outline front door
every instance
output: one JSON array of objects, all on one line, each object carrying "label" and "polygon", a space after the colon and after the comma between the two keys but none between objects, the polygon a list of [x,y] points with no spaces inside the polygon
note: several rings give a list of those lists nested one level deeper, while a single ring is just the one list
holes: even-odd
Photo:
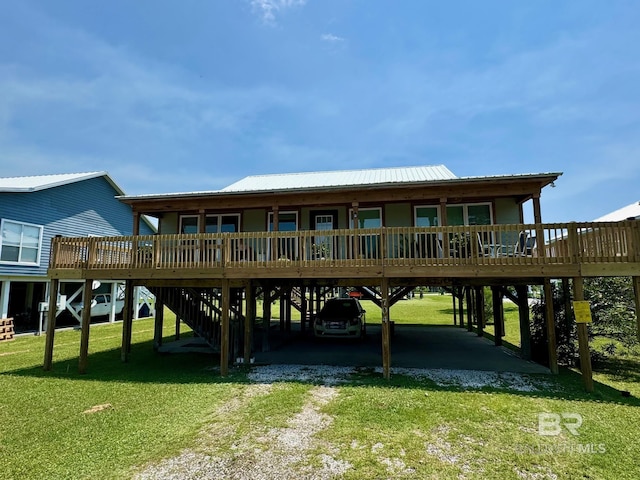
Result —
[{"label": "front door", "polygon": [[[328,234],[326,235],[316,235],[313,240],[312,251],[313,259],[327,259],[334,258],[335,240],[333,235]],[[320,213],[314,213],[314,230],[319,231],[326,231],[335,230],[337,223],[337,217],[336,212],[322,212]]]}]

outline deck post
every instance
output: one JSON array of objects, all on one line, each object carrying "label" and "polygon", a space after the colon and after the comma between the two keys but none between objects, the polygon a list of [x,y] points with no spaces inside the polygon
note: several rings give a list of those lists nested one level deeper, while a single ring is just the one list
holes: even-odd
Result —
[{"label": "deck post", "polygon": [[316,301],[315,311],[316,315],[320,312],[322,305],[323,294],[322,293],[322,287],[318,285],[318,286],[314,287],[316,288],[315,303]]},{"label": "deck post", "polygon": [[534,194],[532,199],[533,205],[533,210],[535,227],[536,235],[536,243],[538,247],[537,253],[539,257],[545,257],[546,255],[545,243],[544,234],[544,230],[542,226],[541,208],[540,201],[540,193]]},{"label": "deck post", "polygon": [[464,292],[464,288],[466,287],[460,287],[458,298],[458,304],[459,322],[459,326],[463,328],[464,328],[464,308],[463,304]]},{"label": "deck post", "polygon": [[[300,294],[301,298],[300,302],[301,308],[301,331],[302,333],[306,332],[306,326],[308,309],[306,295],[306,286],[301,284],[300,289]],[[309,327],[311,328],[311,324]]]},{"label": "deck post", "polygon": [[154,340],[153,347],[156,351],[162,346],[163,334],[164,312],[164,302],[162,294],[161,289],[156,293],[155,308],[154,335]]},{"label": "deck post", "polygon": [[635,304],[635,309],[636,321],[638,340],[640,340],[640,276],[633,276],[632,278],[634,294]]},{"label": "deck post", "polygon": [[263,323],[262,348],[262,352],[266,352],[270,351],[270,341],[269,337],[270,335],[271,313],[271,290],[269,284],[265,283],[263,287],[263,311],[262,315]]},{"label": "deck post", "polygon": [[[580,366],[584,384],[587,392],[593,392],[594,388],[592,372],[591,357],[589,349],[588,328],[587,323],[578,323],[577,328],[579,348]],[[573,280],[573,291],[574,301],[584,301],[584,292],[583,277],[575,277]]]},{"label": "deck post", "polygon": [[518,307],[520,331],[520,353],[522,358],[528,360],[532,359],[531,346],[530,315],[528,300],[528,294],[527,296],[528,289],[526,285],[517,285],[516,288],[518,303]]},{"label": "deck post", "polygon": [[472,297],[472,288],[467,286],[466,293],[467,315],[467,329],[470,333],[473,329],[473,325],[474,305]]},{"label": "deck post", "polygon": [[484,312],[484,288],[481,286],[475,288],[476,311],[477,313],[477,336],[483,336],[484,332],[485,319]]},{"label": "deck post", "polygon": [[245,364],[250,364],[253,341],[253,327],[255,319],[256,306],[255,299],[255,290],[253,282],[249,281],[245,288],[246,311],[244,325],[244,340],[243,353],[244,357],[243,359]]},{"label": "deck post", "polygon": [[[359,211],[359,202],[352,202],[352,228],[356,230],[359,229],[360,224],[358,219]],[[353,252],[353,259],[356,260],[359,258],[359,252],[360,248],[359,239],[358,235],[353,235],[353,247],[352,245]]]},{"label": "deck post", "polygon": [[572,294],[571,296],[572,289],[568,278],[562,278],[562,296],[564,300],[564,307],[565,311],[564,320],[565,323],[564,328],[567,332],[571,331],[572,314]]},{"label": "deck post", "polygon": [[451,289],[452,294],[452,298],[453,316],[453,324],[457,326],[457,314],[456,293],[456,287],[452,285],[452,291]]},{"label": "deck post", "polygon": [[[279,232],[279,207],[275,204],[272,209],[273,214],[272,217],[273,222],[272,229],[273,232]],[[278,239],[274,236],[271,241],[271,261],[278,261],[278,248],[279,244]]]},{"label": "deck post", "polygon": [[131,350],[132,328],[133,319],[132,310],[133,284],[131,280],[127,280],[125,284],[125,295],[123,313],[122,346],[121,344],[121,362],[128,362]]},{"label": "deck post", "polygon": [[382,312],[382,343],[383,377],[386,379],[390,379],[390,364],[391,360],[390,347],[390,328],[389,305],[389,279],[386,277],[382,277],[381,290],[382,298],[381,302]]},{"label": "deck post", "polygon": [[291,333],[291,329],[292,307],[292,287],[288,286],[285,291],[285,329],[287,333]]},{"label": "deck post", "polygon": [[82,312],[81,337],[79,359],[79,373],[82,374],[86,373],[88,361],[88,352],[89,338],[91,314],[92,286],[93,281],[87,278],[85,281],[83,293],[83,307]]},{"label": "deck post", "polygon": [[503,297],[501,288],[496,286],[492,286],[492,303],[493,307],[494,327],[494,342],[495,346],[502,346],[503,328]]},{"label": "deck post", "polygon": [[136,211],[133,211],[132,214],[133,225],[132,234],[135,236],[139,235],[140,227],[140,213]]},{"label": "deck post", "polygon": [[56,323],[57,298],[60,280],[56,279],[52,279],[50,284],[49,295],[49,306],[47,314],[46,339],[44,360],[43,365],[44,370],[49,371],[52,367],[52,363],[54,343],[54,338]]},{"label": "deck post", "polygon": [[545,316],[547,340],[549,367],[553,374],[559,374],[557,355],[554,304],[553,293],[550,279],[545,277],[544,282]]},{"label": "deck post", "polygon": [[[448,226],[447,207],[447,198],[443,196],[440,200],[440,222],[441,226]],[[442,242],[443,254],[444,258],[447,259],[451,257],[449,237],[448,234],[445,234]]]},{"label": "deck post", "polygon": [[228,279],[223,279],[222,284],[221,327],[220,365],[220,373],[223,377],[228,374],[229,360],[229,332],[230,324],[229,320],[230,306],[230,285]]}]

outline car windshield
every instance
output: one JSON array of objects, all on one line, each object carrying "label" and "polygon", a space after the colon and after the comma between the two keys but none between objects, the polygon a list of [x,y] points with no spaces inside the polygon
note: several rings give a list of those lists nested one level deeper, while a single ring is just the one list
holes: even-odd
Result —
[{"label": "car windshield", "polygon": [[328,301],[323,308],[321,314],[324,316],[340,316],[349,315],[356,316],[360,313],[355,303],[355,302],[347,300],[338,300],[334,301]]}]

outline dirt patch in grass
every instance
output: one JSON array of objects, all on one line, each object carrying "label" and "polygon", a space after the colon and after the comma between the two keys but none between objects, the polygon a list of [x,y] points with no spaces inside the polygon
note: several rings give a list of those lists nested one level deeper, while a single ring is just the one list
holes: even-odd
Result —
[{"label": "dirt patch in grass", "polygon": [[[320,410],[337,396],[337,389],[329,386],[318,386],[311,389],[301,410],[290,418],[286,426],[281,428],[261,429],[259,421],[255,427],[236,437],[237,430],[227,422],[213,423],[204,429],[199,442],[198,451],[188,449],[177,456],[146,467],[144,471],[137,475],[135,479],[217,479],[252,480],[284,478],[309,479],[329,479],[341,475],[352,467],[349,463],[334,458],[335,448],[328,444],[321,445],[314,435],[330,426],[332,418]],[[229,418],[230,414],[244,407],[256,396],[269,394],[272,390],[269,384],[262,383],[249,386],[243,395],[226,403],[216,414]],[[221,443],[227,443],[228,449],[220,454],[212,455],[203,452],[219,449]],[[317,455],[313,453],[320,445],[325,453]]]},{"label": "dirt patch in grass", "polygon": [[103,411],[105,410],[109,410],[113,409],[113,407],[110,403],[106,403],[104,404],[96,405],[82,412],[84,414],[91,414]]}]

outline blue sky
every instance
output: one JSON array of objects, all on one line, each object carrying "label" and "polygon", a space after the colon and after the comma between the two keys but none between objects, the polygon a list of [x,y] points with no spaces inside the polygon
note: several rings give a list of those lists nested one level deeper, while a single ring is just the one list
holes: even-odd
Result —
[{"label": "blue sky", "polygon": [[543,221],[590,220],[640,199],[640,3],[636,1],[561,1],[293,0],[112,0],[105,2],[78,0],[4,1],[0,7],[0,176],[9,176],[106,170],[128,194],[158,193],[218,189],[250,174],[444,164],[459,176],[564,171],[555,188],[542,191]]}]

